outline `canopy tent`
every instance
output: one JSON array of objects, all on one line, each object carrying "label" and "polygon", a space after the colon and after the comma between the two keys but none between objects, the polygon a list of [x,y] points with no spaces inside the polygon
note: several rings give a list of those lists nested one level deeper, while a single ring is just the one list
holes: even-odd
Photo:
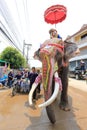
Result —
[{"label": "canopy tent", "polygon": [[0,60],[0,63],[9,63],[9,62],[2,60]]}]

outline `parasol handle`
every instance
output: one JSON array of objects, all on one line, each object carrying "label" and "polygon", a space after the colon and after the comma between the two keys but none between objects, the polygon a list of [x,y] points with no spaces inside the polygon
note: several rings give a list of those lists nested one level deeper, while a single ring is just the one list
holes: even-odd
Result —
[{"label": "parasol handle", "polygon": [[[56,16],[55,12],[57,11],[54,12],[55,20],[56,21]],[[56,23],[55,24],[55,29],[56,27]]]},{"label": "parasol handle", "polygon": [[55,30],[56,28],[56,23],[55,25]]}]

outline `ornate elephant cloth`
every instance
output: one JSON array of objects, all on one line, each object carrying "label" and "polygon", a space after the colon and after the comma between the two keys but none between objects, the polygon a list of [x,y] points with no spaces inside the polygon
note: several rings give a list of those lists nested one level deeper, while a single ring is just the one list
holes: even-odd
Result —
[{"label": "ornate elephant cloth", "polygon": [[[46,53],[46,49],[49,53],[49,54],[54,55],[55,54],[57,49],[58,49],[62,52],[60,53],[63,53],[63,49],[62,47],[62,51],[61,49],[58,45],[57,47],[57,44],[61,46],[64,47],[63,45],[63,41],[61,39],[57,38],[51,38],[53,39],[49,39],[44,42],[41,46],[41,49],[45,51]],[[58,70],[58,66],[56,61],[54,67],[55,65],[54,70],[54,71]]]},{"label": "ornate elephant cloth", "polygon": [[51,38],[53,39],[49,39],[44,42],[40,47],[41,48],[42,48],[51,43],[62,44],[63,43],[62,39],[58,38]]},{"label": "ornate elephant cloth", "polygon": [[[40,74],[36,77],[35,82],[37,84],[42,82],[42,74]],[[62,83],[60,77],[56,78],[54,80],[59,83],[59,88],[61,92],[62,90]]]}]

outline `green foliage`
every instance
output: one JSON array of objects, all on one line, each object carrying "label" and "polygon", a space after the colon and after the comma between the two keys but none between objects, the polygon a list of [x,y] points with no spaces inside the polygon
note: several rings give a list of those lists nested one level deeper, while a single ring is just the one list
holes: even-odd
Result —
[{"label": "green foliage", "polygon": [[12,68],[13,68],[17,69],[21,67],[25,67],[26,65],[26,60],[25,59],[20,52],[16,49],[12,47],[8,47],[6,48],[5,48],[3,52],[1,54],[1,59],[6,61],[9,62],[10,62]]}]

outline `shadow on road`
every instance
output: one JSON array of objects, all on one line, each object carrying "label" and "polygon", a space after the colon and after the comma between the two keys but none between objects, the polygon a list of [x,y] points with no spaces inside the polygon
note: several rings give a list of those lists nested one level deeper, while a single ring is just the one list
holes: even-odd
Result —
[{"label": "shadow on road", "polygon": [[[32,108],[31,109],[28,105],[27,107],[29,107],[29,114],[24,113],[26,114],[24,115],[28,118],[29,118],[30,123],[28,127],[24,130],[81,130],[81,129],[77,123],[74,112],[74,110],[77,108],[73,108],[72,105],[72,97],[69,96],[69,102],[71,109],[71,111],[66,112],[62,110],[60,110],[58,104],[59,100],[56,100],[54,103],[54,108],[56,119],[56,123],[54,125],[50,123],[50,122],[47,116],[46,111],[45,109],[40,109],[40,111],[38,107],[37,109],[37,104],[34,104],[36,105]],[[28,102],[24,103],[27,104],[27,103]],[[78,109],[77,110],[78,112]]]}]

